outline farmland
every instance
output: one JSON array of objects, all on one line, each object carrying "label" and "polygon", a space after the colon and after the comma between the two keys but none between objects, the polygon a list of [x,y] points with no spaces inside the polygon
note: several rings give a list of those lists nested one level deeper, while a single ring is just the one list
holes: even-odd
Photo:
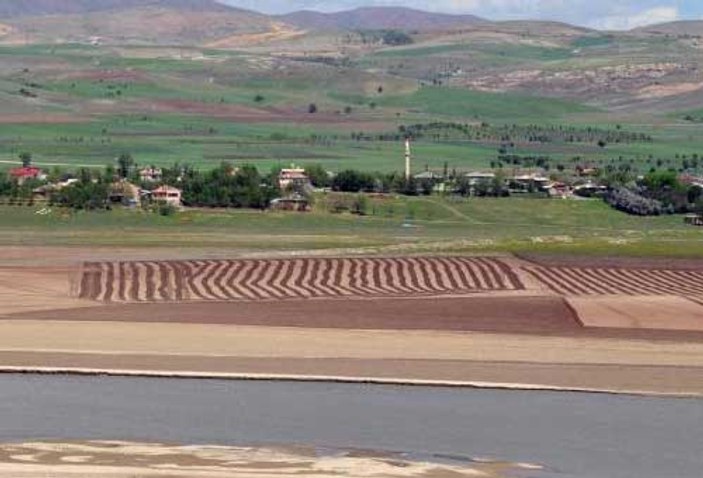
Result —
[{"label": "farmland", "polygon": [[525,288],[505,263],[491,259],[451,258],[430,260],[420,258],[352,259],[213,261],[84,263],[78,293],[78,297],[107,302],[149,302],[191,300],[261,300],[321,297],[378,296],[395,296],[411,294],[459,294],[473,291],[514,290]]},{"label": "farmland", "polygon": [[0,237],[5,245],[87,245],[137,247],[213,247],[264,251],[326,249],[421,251],[425,250],[470,251],[553,251],[604,254],[701,256],[700,231],[685,225],[679,216],[664,216],[644,218],[623,215],[599,201],[562,201],[530,198],[466,199],[391,197],[370,200],[367,216],[328,213],[324,206],[324,197],[320,197],[314,212],[300,215],[276,212],[194,209],[167,218],[140,211],[73,212],[54,207],[48,214],[37,214],[44,206],[0,206]]},{"label": "farmland", "polygon": [[[380,379],[481,381],[587,390],[700,395],[703,294],[701,231],[674,214],[703,212],[697,177],[703,176],[702,55],[697,38],[637,31],[608,34],[556,23],[467,21],[455,28],[421,28],[408,33],[312,26],[229,8],[209,1],[199,16],[186,3],[162,0],[145,10],[139,6],[87,14],[76,29],[74,12],[3,19],[0,35],[0,169],[7,194],[0,199],[0,343],[5,351],[0,366],[132,371],[218,373],[233,377],[264,373]],[[313,182],[283,186],[276,167],[303,165]],[[182,209],[158,203],[161,182],[183,189]],[[412,173],[439,173],[412,178],[383,174],[402,171],[405,135],[412,138]],[[304,204],[305,214],[275,209],[283,200]],[[98,28],[122,12],[124,28]],[[46,180],[30,167],[3,174],[20,162],[44,169]],[[463,173],[494,169],[494,178]],[[144,22],[145,11],[154,19],[153,32]],[[163,168],[149,177],[148,164]]]},{"label": "farmland", "polygon": [[[151,46],[92,47],[74,44],[37,46],[0,46],[0,124],[0,169],[16,162],[19,152],[31,151],[38,166],[70,168],[106,166],[120,154],[129,151],[140,165],[190,164],[198,168],[210,168],[226,160],[235,164],[253,163],[264,172],[277,165],[320,163],[333,172],[348,168],[388,172],[402,168],[402,146],[399,141],[379,140],[377,135],[395,135],[402,126],[443,121],[472,125],[488,124],[499,131],[517,124],[539,129],[565,125],[582,132],[592,128],[652,137],[648,142],[614,142],[599,147],[596,140],[569,141],[557,138],[528,141],[523,138],[511,139],[509,154],[547,157],[552,167],[573,164],[573,158],[596,165],[624,164],[643,173],[653,167],[681,167],[682,158],[703,155],[702,124],[684,119],[691,106],[642,115],[637,108],[611,112],[608,107],[583,98],[545,98],[521,91],[496,92],[470,89],[458,84],[440,85],[384,68],[367,69],[374,55],[403,54],[404,65],[413,63],[414,50],[391,50],[355,57],[353,62],[341,66],[310,60],[283,57],[261,50],[240,51],[187,47],[180,48]],[[460,171],[488,168],[498,160],[501,136],[461,137],[438,135],[417,139],[414,150],[416,168],[441,169],[445,164]],[[466,55],[477,49],[487,54],[489,47],[482,43],[429,48],[429,59],[450,52]],[[538,54],[529,49],[526,60],[553,64],[568,61],[560,56]],[[308,112],[310,104],[316,105],[316,113]]]}]

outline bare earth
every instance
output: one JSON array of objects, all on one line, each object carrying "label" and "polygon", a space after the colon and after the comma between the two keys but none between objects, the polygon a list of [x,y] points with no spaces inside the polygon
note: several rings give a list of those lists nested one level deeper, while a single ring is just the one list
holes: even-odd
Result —
[{"label": "bare earth", "polygon": [[261,478],[311,476],[323,478],[357,478],[379,476],[390,478],[422,478],[499,477],[510,471],[540,469],[537,465],[488,462],[452,465],[414,461],[397,454],[370,452],[359,450],[340,450],[332,456],[325,456],[312,447],[278,447],[176,446],[162,444],[107,441],[92,441],[79,443],[35,442],[0,445],[0,475],[16,478],[72,478],[78,476],[98,476],[108,478],[156,477],[221,478],[236,476],[242,478]]},{"label": "bare earth", "polygon": [[510,257],[404,257],[285,259],[222,258],[212,251],[202,251],[203,260],[185,260],[178,251],[77,249],[70,253],[63,249],[13,248],[0,253],[0,369],[6,371],[114,373],[280,379],[351,380],[581,390],[703,396],[703,269],[702,264],[653,261],[522,260]]}]

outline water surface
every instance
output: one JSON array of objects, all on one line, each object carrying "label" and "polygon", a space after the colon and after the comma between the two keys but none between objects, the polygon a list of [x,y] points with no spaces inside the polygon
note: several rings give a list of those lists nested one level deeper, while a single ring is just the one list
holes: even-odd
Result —
[{"label": "water surface", "polygon": [[2,375],[0,379],[0,441],[19,441],[41,439],[81,440],[106,439],[202,444],[304,444],[336,448],[358,448],[427,454],[468,456],[545,464],[547,471],[527,476],[578,478],[701,478],[703,474],[703,400],[524,391],[506,391],[343,384],[139,378]]}]

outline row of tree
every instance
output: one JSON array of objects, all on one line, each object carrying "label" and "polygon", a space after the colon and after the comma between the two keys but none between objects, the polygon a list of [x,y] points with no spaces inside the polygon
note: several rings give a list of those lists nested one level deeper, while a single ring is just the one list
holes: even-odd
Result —
[{"label": "row of tree", "polygon": [[535,125],[501,124],[493,125],[485,122],[478,124],[473,124],[453,122],[432,122],[406,125],[400,125],[397,132],[376,133],[352,132],[351,139],[358,141],[396,141],[400,138],[407,137],[437,141],[462,140],[469,141],[503,143],[507,145],[514,143],[578,143],[597,144],[603,146],[610,144],[649,143],[654,139],[646,133],[625,131],[620,128],[610,129],[591,127],[581,127],[558,125]]}]

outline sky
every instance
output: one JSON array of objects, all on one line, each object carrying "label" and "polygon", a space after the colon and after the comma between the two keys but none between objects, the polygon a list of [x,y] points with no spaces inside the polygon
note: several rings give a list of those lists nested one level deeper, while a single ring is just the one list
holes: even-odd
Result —
[{"label": "sky", "polygon": [[686,19],[703,19],[703,0],[219,0],[232,5],[269,13],[284,13],[297,10],[308,9],[328,12],[337,11],[363,6],[403,6],[432,11],[452,13],[470,13],[493,20],[532,19],[557,20],[588,27],[613,30],[624,30],[650,24]]}]

